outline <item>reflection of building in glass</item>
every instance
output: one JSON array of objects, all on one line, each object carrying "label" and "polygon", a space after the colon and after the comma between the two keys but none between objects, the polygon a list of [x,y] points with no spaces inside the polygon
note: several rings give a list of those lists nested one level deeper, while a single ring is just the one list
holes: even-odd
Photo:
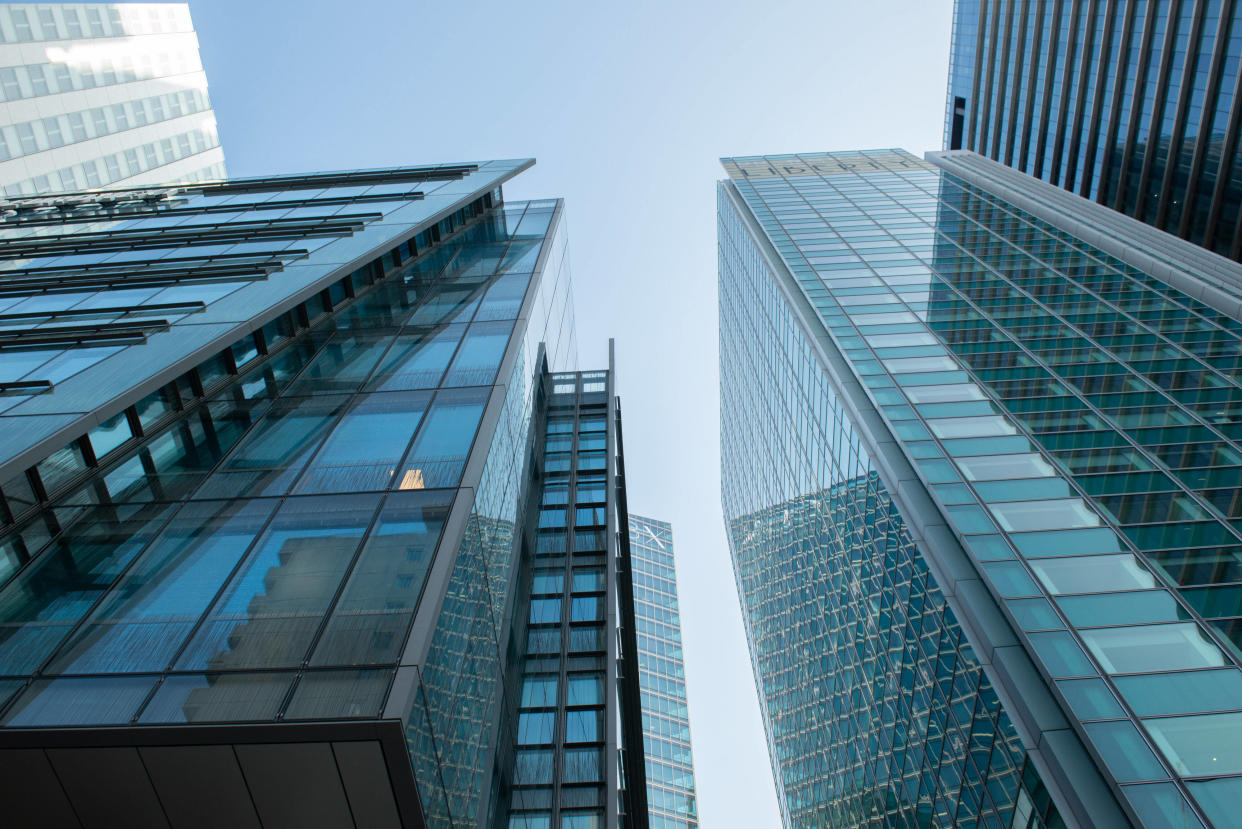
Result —
[{"label": "reflection of building in glass", "polygon": [[1234,259],[1242,258],[1242,161],[1238,148],[1242,45],[1242,10],[1236,3],[1213,0],[1128,0],[1082,3],[958,0],[955,9],[945,131],[945,149],[967,149],[1062,187]]},{"label": "reflection of building in glass", "polygon": [[618,413],[611,370],[576,374],[573,308],[560,200],[504,203],[500,186],[532,163],[520,160],[216,182],[128,193],[86,192],[59,199],[56,211],[16,210],[0,223],[0,258],[10,265],[0,293],[0,776],[7,781],[0,816],[7,826],[112,821],[128,825],[646,827],[647,817],[637,657]]},{"label": "reflection of building in glass", "polygon": [[0,5],[0,185],[9,196],[120,186],[133,187],[224,178],[224,161],[188,5],[181,3],[63,4],[23,4]]},{"label": "reflection of building in glass", "polygon": [[879,825],[937,825],[1231,826],[1242,783],[1242,676],[1235,564],[1242,546],[1238,492],[1242,269],[1202,249],[974,154],[932,154],[929,163],[892,151],[726,159],[731,180],[721,184],[722,442],[726,513],[778,783],[789,824]]},{"label": "reflection of building in glass", "polygon": [[631,514],[629,520],[629,539],[634,582],[634,597],[642,706],[644,749],[646,755],[647,793],[650,822],[653,829],[694,829],[698,823],[687,698],[671,524]]}]

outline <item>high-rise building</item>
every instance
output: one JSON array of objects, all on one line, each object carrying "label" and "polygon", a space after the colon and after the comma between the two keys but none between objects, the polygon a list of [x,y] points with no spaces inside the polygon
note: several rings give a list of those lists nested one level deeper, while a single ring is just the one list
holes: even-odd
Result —
[{"label": "high-rise building", "polygon": [[696,829],[698,821],[677,585],[671,525],[667,522],[630,514],[628,539],[632,569],[644,743],[646,762],[648,812],[652,829]]},{"label": "high-rise building", "polygon": [[0,192],[11,195],[59,192],[115,186],[133,187],[224,178],[224,161],[188,5],[183,3],[59,4],[0,4]]},{"label": "high-rise building", "polygon": [[1048,0],[956,0],[944,136],[945,149],[968,149],[1110,207],[1236,260],[1242,258],[1242,160],[1237,143],[1242,120],[1242,6],[1233,0],[1098,0],[1067,2]]},{"label": "high-rise building", "polygon": [[1242,266],[971,152],[932,153],[926,162],[900,150],[725,159],[729,179],[719,187],[722,496],[782,812],[790,826],[1234,826],[1242,788],[1242,635],[1238,564],[1242,550]]},{"label": "high-rise building", "polygon": [[501,185],[533,162],[520,160],[247,179],[173,187],[10,198],[0,206],[0,674],[0,823],[16,826],[468,826],[579,829],[647,826],[632,594],[621,531],[626,525],[618,414],[611,370],[574,374],[577,351],[561,201],[503,202]]}]

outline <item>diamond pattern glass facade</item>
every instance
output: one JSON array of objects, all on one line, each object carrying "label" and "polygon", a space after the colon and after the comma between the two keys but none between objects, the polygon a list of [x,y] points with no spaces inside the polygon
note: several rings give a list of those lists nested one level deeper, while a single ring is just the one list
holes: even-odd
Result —
[{"label": "diamond pattern glass facade", "polygon": [[[895,151],[732,160],[736,196],[721,207],[744,203],[776,250],[849,377],[872,405],[872,417],[847,418],[850,427],[890,443],[915,473],[908,485],[924,491],[1040,674],[1032,690],[1049,689],[1096,768],[1131,820],[1143,825],[1228,826],[1234,818],[1225,806],[1237,790],[1242,736],[1238,698],[1223,690],[1239,683],[1238,605],[1230,600],[1239,534],[1237,428],[1239,322],[982,187]],[[1042,751],[1040,769],[1059,777],[1056,751]],[[1056,800],[1072,821],[1076,791],[1062,790]],[[927,535],[924,553],[936,558],[942,543]],[[734,426],[742,441],[763,428]],[[1025,706],[1021,692],[1009,704],[1013,716]],[[826,574],[842,580],[850,569],[836,567]],[[969,609],[969,597],[959,591],[954,604]],[[790,493],[779,490],[766,494],[774,502]],[[731,270],[722,259],[722,284]]]},{"label": "diamond pattern glass facade", "polygon": [[671,524],[631,514],[629,520],[631,561],[634,574],[634,596],[642,706],[644,750],[646,756],[647,794],[651,829],[694,829],[698,823],[686,688]]}]

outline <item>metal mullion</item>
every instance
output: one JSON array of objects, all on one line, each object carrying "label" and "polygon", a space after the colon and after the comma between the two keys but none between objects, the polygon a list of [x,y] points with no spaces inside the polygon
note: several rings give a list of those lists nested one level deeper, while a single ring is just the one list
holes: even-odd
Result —
[{"label": "metal mullion", "polygon": [[[1079,98],[1084,93],[1079,69],[1085,67],[1085,56],[1075,59],[1075,55],[1079,47],[1079,31],[1081,26],[1084,36],[1084,44],[1090,40],[1091,34],[1090,24],[1094,21],[1091,14],[1083,21],[1083,5],[1086,0],[1073,0],[1070,16],[1062,77],[1060,98],[1057,104],[1057,127],[1053,142],[1053,151],[1046,180],[1056,185],[1060,178],[1062,153],[1069,112],[1071,88],[1075,79],[1079,81]],[[1094,0],[1092,0],[1092,12],[1094,9]]]},{"label": "metal mullion", "polygon": [[1216,39],[1208,73],[1208,80],[1203,97],[1203,110],[1191,162],[1181,219],[1175,233],[1182,238],[1189,238],[1198,192],[1198,185],[1210,141],[1211,128],[1217,109],[1217,97],[1223,82],[1223,67],[1226,60],[1234,4],[1235,0],[1223,0],[1215,34]]},{"label": "metal mullion", "polygon": [[[1118,4],[1126,0],[1106,0],[1107,4],[1106,16],[1099,55],[1099,65],[1097,71],[1096,92],[1084,148],[1083,173],[1081,180],[1078,184],[1078,194],[1089,199],[1094,177],[1094,165],[1097,154],[1101,151],[1098,144],[1102,125],[1107,132],[1107,125],[1101,123],[1105,99],[1110,102],[1110,112],[1116,108],[1116,100],[1109,93],[1107,79],[1110,66],[1117,59],[1112,50],[1113,44],[1117,37],[1116,28],[1118,9]],[[1123,32],[1121,41],[1126,40]]]},{"label": "metal mullion", "polygon": [[1027,77],[1026,92],[1024,99],[1022,125],[1023,125],[1016,168],[1022,172],[1026,172],[1029,152],[1035,101],[1038,96],[1037,83],[1039,67],[1044,63],[1043,45],[1045,0],[1035,0],[1036,7],[1031,54],[1032,58]]},{"label": "metal mullion", "polygon": [[1121,112],[1126,95],[1128,60],[1134,33],[1137,0],[1125,0],[1126,7],[1122,30],[1122,37],[1116,57],[1117,75],[1114,81],[1109,121],[1101,149],[1103,154],[1101,159],[1099,185],[1096,189],[1096,202],[1104,205],[1111,206],[1108,194],[1113,185],[1110,176],[1117,138],[1120,128]]},{"label": "metal mullion", "polygon": [[1006,165],[1012,164],[1018,109],[1025,103],[1021,94],[1023,88],[1022,80],[1028,35],[1029,13],[1031,0],[1021,0],[1020,18],[1017,43],[1014,52],[1014,60],[1012,72],[1012,82],[1009,97],[1008,115],[1007,124],[1004,128],[1004,148],[1002,156]]},{"label": "metal mullion", "polygon": [[999,161],[1003,144],[1004,114],[1006,104],[1013,105],[1012,94],[1006,100],[1006,87],[1011,86],[1007,82],[1010,72],[1010,55],[1013,39],[1013,17],[1018,0],[1006,0],[1004,23],[998,33],[1000,52],[999,64],[996,68],[996,99],[991,114],[991,125],[989,129],[988,156]]},{"label": "metal mullion", "polygon": [[[1157,204],[1157,212],[1153,223],[1156,227],[1164,229],[1170,208],[1174,174],[1179,165],[1178,160],[1182,153],[1182,144],[1185,138],[1187,114],[1192,97],[1199,55],[1203,45],[1202,40],[1207,0],[1183,0],[1195,4],[1187,46],[1183,74],[1165,168],[1160,184],[1160,197]],[[1183,212],[1188,205],[1183,200]],[[1202,111],[1208,111],[1205,105]],[[1190,182],[1193,187],[1193,177]]]},{"label": "metal mullion", "polygon": [[1227,184],[1227,177],[1235,160],[1233,157],[1238,145],[1239,127],[1242,122],[1242,67],[1234,80],[1234,92],[1228,125],[1215,180],[1205,231],[1205,236],[1200,245],[1212,249],[1223,203],[1224,194]]},{"label": "metal mullion", "polygon": [[[1172,64],[1179,34],[1182,9],[1185,3],[1194,3],[1196,0],[1170,0],[1171,5],[1162,46],[1160,63],[1156,79],[1156,88],[1148,130],[1148,137],[1136,194],[1134,217],[1141,219],[1145,212],[1152,167],[1168,97]],[[1179,102],[1179,108],[1185,104],[1185,80],[1188,68],[1192,65],[1190,47],[1196,36],[1201,13],[1196,11],[1191,22],[1191,35],[1187,42],[1187,52],[1183,67],[1183,85]],[[1173,158],[1171,141],[1169,149],[1169,159]],[[1178,130],[1177,121],[1174,122],[1174,136]],[[1168,197],[1162,190],[1161,197]],[[1193,71],[1188,74],[1193,80]]]},{"label": "metal mullion", "polygon": [[1135,148],[1135,141],[1141,117],[1142,106],[1150,60],[1152,34],[1159,2],[1155,0],[1149,0],[1143,31],[1139,46],[1138,60],[1130,93],[1131,99],[1129,118],[1126,127],[1125,139],[1122,145],[1122,156],[1118,169],[1117,182],[1109,182],[1115,186],[1114,195],[1110,202],[1102,202],[1119,211],[1123,209],[1129,167]]},{"label": "metal mullion", "polygon": [[1048,28],[1049,38],[1047,53],[1048,58],[1045,68],[1044,87],[1040,94],[1040,110],[1035,155],[1032,161],[1031,174],[1040,179],[1043,174],[1043,162],[1047,139],[1047,126],[1051,102],[1051,96],[1058,65],[1062,3],[1057,0],[1052,0],[1052,19]]},{"label": "metal mullion", "polygon": [[[1077,167],[1083,135],[1083,120],[1087,119],[1088,103],[1093,117],[1098,106],[1100,79],[1107,71],[1109,35],[1112,18],[1109,12],[1115,7],[1115,0],[1090,0],[1084,31],[1085,35],[1079,62],[1081,68],[1078,75],[1078,86],[1073,123],[1068,132],[1070,138],[1066,149],[1063,182],[1064,188],[1073,192],[1077,181]],[[1087,102],[1088,74],[1094,56],[1096,65],[1095,96],[1091,102]],[[1100,15],[1100,2],[1107,3],[1103,25],[1099,25],[1100,38],[1097,43],[1095,36]]]},{"label": "metal mullion", "polygon": [[[986,37],[987,49],[987,60],[982,62],[981,74],[985,76],[981,79],[976,77],[976,84],[983,83],[983,93],[979,105],[979,118],[972,118],[971,127],[972,138],[971,149],[985,155],[987,151],[988,127],[992,95],[992,83],[998,23],[1000,0],[991,0],[992,15],[984,15],[985,2],[980,2],[980,13],[981,17],[980,34],[981,43]],[[989,35],[984,35],[985,27],[981,24],[984,16],[989,16],[987,31],[991,31]],[[983,121],[976,136],[976,121]],[[982,56],[977,53],[977,62]]]}]

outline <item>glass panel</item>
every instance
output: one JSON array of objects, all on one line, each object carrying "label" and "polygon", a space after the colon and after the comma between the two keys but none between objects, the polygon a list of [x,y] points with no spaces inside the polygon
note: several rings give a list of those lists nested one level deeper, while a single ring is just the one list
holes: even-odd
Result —
[{"label": "glass panel", "polygon": [[127,415],[123,412],[105,421],[90,432],[90,439],[96,458],[101,459],[122,444],[133,437]]},{"label": "glass panel", "polygon": [[331,392],[353,392],[367,378],[392,341],[392,335],[384,333],[339,331],[333,335],[288,390],[287,394],[296,395]]},{"label": "glass panel", "polygon": [[602,675],[596,674],[570,674],[569,679],[569,686],[568,705],[572,706],[585,705],[599,705],[604,703],[604,680]]},{"label": "glass panel", "polygon": [[393,494],[388,497],[344,588],[311,661],[313,665],[389,663],[397,661],[418,601],[434,551],[451,504],[452,492],[411,492]]},{"label": "glass panel", "polygon": [[447,487],[456,486],[460,480],[480,420],[491,389],[446,389],[439,392],[413,445],[399,467],[402,471],[397,484],[400,489]]},{"label": "glass panel", "polygon": [[521,707],[551,707],[556,705],[558,678],[555,674],[526,676],[523,680],[523,684],[520,703]]},{"label": "glass panel", "polygon": [[1160,590],[1068,597],[1058,599],[1058,603],[1072,624],[1079,627],[1118,625],[1129,625],[1158,622],[1173,622],[1187,620],[1190,616],[1183,611],[1172,594],[1167,591]]},{"label": "glass panel", "polygon": [[1011,455],[982,455],[956,459],[955,462],[969,481],[982,481],[1047,477],[1055,476],[1056,472],[1052,466],[1038,454],[1013,454]]},{"label": "glass panel", "polygon": [[577,593],[584,592],[603,592],[605,588],[605,580],[604,567],[592,567],[584,568],[580,567],[573,570],[573,592]]},{"label": "glass panel", "polygon": [[310,672],[303,675],[284,716],[284,720],[303,719],[369,718],[380,716],[392,673],[386,670],[341,671]]},{"label": "glass panel", "polygon": [[138,505],[94,510],[67,530],[51,547],[7,585],[0,597],[0,672],[7,674],[26,674],[34,671],[103,594],[134,557],[156,533],[170,508],[164,505]]},{"label": "glass panel", "polygon": [[578,622],[603,620],[604,611],[603,598],[595,596],[573,597],[571,608],[571,621]]},{"label": "glass panel", "polygon": [[1049,591],[1054,594],[1085,593],[1114,590],[1155,588],[1157,584],[1154,576],[1141,565],[1135,556],[1128,554],[1043,559],[1028,561],[1031,567]]},{"label": "glass panel", "polygon": [[364,395],[341,419],[312,461],[298,486],[298,492],[353,492],[386,488],[391,481],[399,459],[407,446],[426,410],[430,394],[426,392],[395,392]]},{"label": "glass panel", "polygon": [[368,390],[392,391],[431,388],[435,388],[445,371],[465,330],[466,325],[449,325],[439,330],[401,334],[396,337],[391,349],[367,385]]},{"label": "glass panel", "polygon": [[1096,678],[1061,680],[1056,683],[1066,698],[1075,714],[1082,720],[1123,718],[1127,716],[1124,710],[1115,698],[1104,681]]},{"label": "glass panel", "polygon": [[293,673],[264,673],[260,674],[234,674],[173,676],[166,678],[138,720],[145,723],[256,721],[274,720],[294,677]]},{"label": "glass panel", "polygon": [[559,594],[563,592],[564,582],[564,575],[563,570],[535,570],[532,579],[532,594]]},{"label": "glass panel", "polygon": [[963,384],[950,384],[930,386],[909,386],[904,389],[907,398],[912,402],[918,404],[954,401],[987,400],[986,396],[980,387],[972,382]]},{"label": "glass panel", "polygon": [[1133,724],[1128,721],[1085,724],[1085,728],[1096,748],[1103,757],[1106,765],[1118,781],[1125,782],[1168,778],[1168,774]]},{"label": "glass panel", "polygon": [[1100,526],[1101,520],[1081,498],[1071,498],[1042,501],[1004,502],[987,505],[1005,531],[1016,532],[1054,528],[1079,528]]},{"label": "glass panel", "polygon": [[1242,712],[1142,720],[1144,725],[1176,771],[1183,776],[1206,776],[1242,774],[1242,740],[1238,739],[1242,731]]},{"label": "glass panel", "polygon": [[1190,791],[1208,817],[1217,827],[1228,826],[1237,820],[1239,805],[1242,801],[1242,778],[1228,778],[1218,780],[1187,783]]},{"label": "glass panel", "polygon": [[531,602],[529,622],[533,624],[548,623],[559,623],[562,603],[562,599],[558,597],[554,599],[533,599]]},{"label": "glass panel", "polygon": [[596,748],[567,748],[564,752],[564,764],[563,783],[589,783],[602,781],[602,752]]},{"label": "glass panel", "polygon": [[296,667],[305,659],[312,639],[379,503],[376,496],[338,496],[289,499],[281,506],[272,523],[232,579],[177,663],[183,669],[209,668]]},{"label": "glass panel", "polygon": [[934,434],[941,438],[978,437],[1016,435],[1018,430],[1002,416],[952,418],[929,420],[928,424]]},{"label": "glass panel", "polygon": [[594,742],[603,740],[603,709],[589,709],[587,710],[572,710],[567,712],[566,719],[566,734],[565,741],[569,743]]},{"label": "glass panel", "polygon": [[108,673],[165,670],[260,531],[275,508],[275,501],[256,500],[236,502],[193,502],[178,512],[159,537],[109,593],[106,600],[75,634],[52,662],[51,671],[75,673]]},{"label": "glass panel", "polygon": [[528,785],[549,784],[553,783],[553,751],[546,749],[538,750],[520,750],[515,753],[515,764],[514,781],[515,785]]},{"label": "glass panel", "polygon": [[1146,716],[1218,711],[1242,708],[1242,672],[1233,669],[1214,671],[1197,671],[1115,678],[1114,681],[1123,697],[1139,716]]},{"label": "glass panel", "polygon": [[1206,667],[1220,667],[1225,664],[1224,655],[1191,623],[1179,623],[1079,631],[1081,636],[1106,671],[1110,673],[1134,673]]},{"label": "glass panel", "polygon": [[[1185,798],[1172,783],[1154,783],[1152,784],[1125,786],[1123,790],[1126,796],[1135,807],[1143,819],[1145,829],[1203,829],[1203,825]],[[1199,784],[1190,783],[1192,790]]]},{"label": "glass panel", "polygon": [[444,386],[481,386],[491,384],[494,380],[513,326],[513,322],[481,322],[471,325],[444,381]]},{"label": "glass panel", "polygon": [[11,727],[127,724],[155,684],[157,678],[152,676],[104,678],[65,678],[50,680],[37,680],[15,701],[5,717],[4,724]]},{"label": "glass panel", "polygon": [[555,719],[555,712],[523,712],[519,715],[517,740],[518,744],[548,744],[553,742]]},{"label": "glass panel", "polygon": [[1030,633],[1029,638],[1044,665],[1054,678],[1064,678],[1080,676],[1096,676],[1098,672],[1081,648],[1069,633],[1062,631]]}]

